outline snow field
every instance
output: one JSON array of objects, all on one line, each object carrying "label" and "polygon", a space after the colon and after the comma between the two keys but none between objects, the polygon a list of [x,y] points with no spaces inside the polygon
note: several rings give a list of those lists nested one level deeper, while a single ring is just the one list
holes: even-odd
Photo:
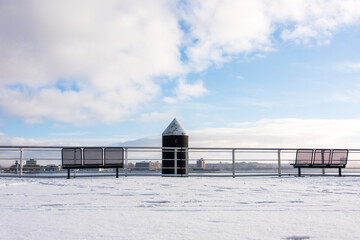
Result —
[{"label": "snow field", "polygon": [[1,209],[0,232],[0,239],[155,239],[212,239],[216,240],[237,239],[358,239],[360,234],[360,178],[352,177],[258,177],[228,178],[191,177],[187,178],[142,177],[101,178],[50,179],[0,178],[0,205]]}]

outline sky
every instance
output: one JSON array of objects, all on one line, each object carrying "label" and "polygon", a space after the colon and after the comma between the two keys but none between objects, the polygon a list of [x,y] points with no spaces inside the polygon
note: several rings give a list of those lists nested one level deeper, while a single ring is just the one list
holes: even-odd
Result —
[{"label": "sky", "polygon": [[162,0],[108,1],[85,0],[43,1],[38,0],[26,1],[0,1],[0,145],[113,145],[160,146],[162,132],[175,116],[190,134],[190,146],[203,147],[335,147],[360,148],[360,2],[355,0],[271,0],[215,0],[199,1]]}]

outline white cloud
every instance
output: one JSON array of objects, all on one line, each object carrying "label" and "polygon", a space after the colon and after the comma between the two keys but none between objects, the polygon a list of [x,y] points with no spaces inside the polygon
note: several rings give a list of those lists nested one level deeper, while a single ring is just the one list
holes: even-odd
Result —
[{"label": "white cloud", "polygon": [[[240,148],[349,148],[358,149],[360,144],[360,120],[351,119],[345,120],[309,119],[265,119],[255,122],[240,122],[231,124],[232,127],[222,128],[205,128],[192,130],[188,130],[190,147],[200,147],[209,148],[213,147]],[[43,146],[47,145],[58,146],[112,146],[147,147],[161,147],[161,131],[155,135],[134,140],[124,139],[91,139],[87,138],[79,139],[66,139],[62,138],[47,140],[39,140],[10,137],[0,132],[0,145],[35,146]],[[157,153],[133,153],[132,157],[140,155],[146,158],[150,155],[154,154],[158,157]]]},{"label": "white cloud", "polygon": [[222,63],[239,54],[245,54],[270,51],[275,47],[276,41],[273,35],[276,31],[279,32],[282,40],[312,45],[328,44],[334,32],[341,27],[359,23],[360,13],[360,2],[355,0],[332,0],[328,1],[298,0],[294,1],[282,0],[269,1],[263,0],[246,0],[242,1],[230,0],[211,0],[207,1],[195,0],[187,3],[182,17],[189,27],[189,36],[187,52],[192,69],[199,70],[206,69],[209,65]]},{"label": "white cloud", "polygon": [[250,106],[259,107],[270,107],[278,104],[276,102],[264,101],[259,100],[255,99],[238,99],[240,100],[236,100],[232,101],[235,102],[240,105]]},{"label": "white cloud", "polygon": [[[360,120],[352,119],[338,120],[316,119],[263,119],[255,122],[240,122],[231,124],[232,127],[222,128],[205,128],[192,130],[188,130],[189,134],[189,147],[211,147],[260,148],[272,147],[279,148],[358,148],[360,144]],[[126,143],[129,146],[145,146],[144,143],[148,146],[161,146],[161,132],[157,135],[149,138],[144,138]]]},{"label": "white cloud", "polygon": [[140,119],[140,121],[145,122],[158,121],[156,120],[171,119],[174,115],[174,114],[167,112],[168,113],[153,112],[151,113],[147,113],[141,114]]},{"label": "white cloud", "polygon": [[88,132],[64,132],[60,133],[56,133],[52,134],[49,135],[55,136],[62,137],[60,136],[69,137],[76,137],[85,136],[89,134]]},{"label": "white cloud", "polygon": [[115,144],[131,141],[134,139],[130,138],[91,138],[87,137],[82,137],[88,134],[85,132],[72,132],[56,134],[51,134],[51,139],[36,139],[20,137],[13,137],[6,134],[0,132],[0,146],[111,146]]},{"label": "white cloud", "polygon": [[28,139],[21,137],[11,137],[5,134],[0,132],[0,145],[3,146],[25,146],[38,145],[42,142],[34,139]]},{"label": "white cloud", "polygon": [[309,0],[299,1],[292,1],[281,0],[277,1],[271,2],[268,5],[270,17],[277,23],[284,24],[282,23],[292,24],[291,28],[286,26],[281,35],[284,40],[292,40],[298,43],[302,43],[309,44],[312,40],[317,44],[328,44],[332,36],[334,31],[343,26],[347,26],[356,23],[358,23],[360,15],[360,2],[355,0],[348,0],[340,1],[336,0],[324,1],[313,1]]},{"label": "white cloud", "polygon": [[346,69],[349,70],[360,70],[360,62],[349,62],[344,64]]},{"label": "white cloud", "polygon": [[333,93],[330,97],[331,97],[331,100],[333,100],[337,102],[342,102],[352,104],[358,104],[360,101],[360,85],[358,88],[354,87],[352,89],[348,89],[341,91],[337,93]]},{"label": "white cloud", "polygon": [[360,120],[337,120],[315,119],[264,119],[259,121],[250,123],[239,123],[237,128],[235,124],[231,124],[235,127],[227,128],[208,128],[190,131],[191,137],[191,146],[212,147],[282,147],[297,148],[304,147],[315,148],[319,147],[338,148],[357,148],[360,143]]},{"label": "white cloud", "polygon": [[202,70],[214,63],[221,63],[227,61],[232,55],[242,53],[248,53],[261,50],[266,51],[270,49],[272,44],[269,37],[272,32],[271,23],[264,13],[265,10],[261,1],[231,1],[233,0],[217,1],[190,1],[184,11],[184,19],[189,26],[189,36],[191,40],[187,50],[187,54],[190,60],[190,66],[196,70]]},{"label": "white cloud", "polygon": [[[121,1],[111,0],[104,2],[93,0],[58,1],[54,0],[46,1],[35,0],[30,3],[19,1],[1,1],[0,8],[0,107],[6,113],[24,119],[29,123],[37,123],[47,119],[80,125],[102,122],[108,123],[124,121],[137,112],[148,102],[161,98],[161,83],[155,79],[160,76],[185,79],[188,72],[205,70],[212,65],[221,64],[241,55],[248,54],[261,55],[275,48],[278,40],[273,36],[276,31],[282,40],[308,44],[328,44],[333,34],[341,27],[358,24],[360,15],[360,2],[355,0],[327,1],[298,0],[294,1],[237,0],[179,1],[164,0],[148,1]],[[174,96],[167,97],[164,101],[173,102],[202,96],[207,92],[203,82],[188,83],[182,79],[174,92]],[[185,49],[187,61],[181,62],[181,49]],[[186,30],[181,28],[179,22],[184,22]]]},{"label": "white cloud", "polygon": [[205,87],[203,81],[199,80],[193,83],[189,83],[185,80],[184,79],[180,79],[177,87],[174,91],[176,97],[172,98],[173,97],[168,97],[164,98],[164,101],[168,103],[173,103],[179,101],[183,101],[188,100],[195,97],[200,97],[207,93],[208,91]]},{"label": "white cloud", "polygon": [[[169,1],[108,1],[104,2],[75,0],[77,1],[33,1],[29,4],[22,2],[2,2],[0,9],[0,92],[0,106],[8,113],[25,119],[29,122],[38,122],[45,118],[82,125],[94,122],[113,122],[122,121],[138,110],[138,107],[160,95],[160,86],[154,82],[153,78],[159,75],[175,76],[183,72],[179,49],[182,33],[178,26],[177,18],[172,10],[174,4]],[[57,84],[60,79],[64,82],[76,82],[76,89],[58,89]]]}]

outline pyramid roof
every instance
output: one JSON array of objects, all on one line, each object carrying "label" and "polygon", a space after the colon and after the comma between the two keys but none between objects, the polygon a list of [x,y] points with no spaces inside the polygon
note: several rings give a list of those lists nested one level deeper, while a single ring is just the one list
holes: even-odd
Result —
[{"label": "pyramid roof", "polygon": [[164,131],[162,134],[163,136],[174,135],[189,135],[180,123],[175,117],[172,122],[169,125]]}]

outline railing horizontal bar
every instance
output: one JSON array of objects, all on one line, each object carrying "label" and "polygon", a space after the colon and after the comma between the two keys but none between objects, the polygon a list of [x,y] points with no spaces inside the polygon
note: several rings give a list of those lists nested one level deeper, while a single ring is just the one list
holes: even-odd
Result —
[{"label": "railing horizontal bar", "polygon": [[[327,149],[325,148],[235,148],[237,147],[231,148],[227,147],[225,148],[217,147],[217,148],[195,147],[162,147],[143,147],[129,146],[125,147],[121,146],[0,146],[0,149],[7,149],[5,148],[14,149],[19,149],[23,148],[24,150],[29,148],[34,149],[57,149],[61,150],[63,148],[78,148],[78,147],[82,148],[101,147],[99,148],[114,147],[122,147],[128,149],[128,150],[133,149],[178,149],[199,150],[234,150],[244,151],[246,150],[253,151],[260,150],[258,151],[268,150],[275,151],[279,150],[286,151],[291,151],[289,150],[295,151],[298,149]],[[349,151],[354,152],[360,152],[360,149],[348,149]],[[343,148],[338,148],[341,149]]]}]

